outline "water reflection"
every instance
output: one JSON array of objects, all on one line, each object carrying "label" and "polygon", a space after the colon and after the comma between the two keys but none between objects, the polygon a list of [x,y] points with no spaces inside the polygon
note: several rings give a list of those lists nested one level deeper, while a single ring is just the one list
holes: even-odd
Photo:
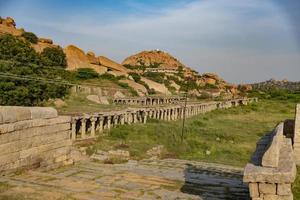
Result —
[{"label": "water reflection", "polygon": [[217,200],[221,199],[228,200],[246,200],[250,199],[248,190],[247,186],[243,184],[242,180],[242,176],[241,174],[225,172],[213,170],[198,168],[192,165],[188,164],[184,172],[185,179],[185,183],[181,190],[182,192],[200,196],[204,200]]}]

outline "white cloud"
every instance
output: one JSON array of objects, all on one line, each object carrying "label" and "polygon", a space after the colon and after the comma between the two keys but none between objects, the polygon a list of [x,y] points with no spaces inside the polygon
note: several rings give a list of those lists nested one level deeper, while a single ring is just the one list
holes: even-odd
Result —
[{"label": "white cloud", "polygon": [[[30,25],[29,29],[33,31],[37,30],[40,35],[53,33],[52,37],[59,43],[64,45],[74,43],[87,50],[95,50],[96,53],[106,55],[115,59],[121,61],[127,56],[138,51],[146,49],[163,49],[169,52],[184,62],[200,71],[211,71],[219,73],[232,82],[236,81],[243,82],[262,80],[273,77],[280,78],[288,78],[296,80],[295,74],[300,74],[299,59],[299,53],[290,23],[284,12],[270,1],[252,0],[202,0],[171,8],[159,8],[157,12],[147,12],[147,7],[140,4],[131,4],[138,9],[144,10],[148,14],[143,16],[131,14],[122,16],[121,12],[109,14],[109,10],[97,13],[92,12],[89,14],[85,9],[69,17],[68,12],[57,16],[53,15],[50,19],[43,21],[39,18],[27,16],[25,18]],[[33,14],[42,16],[42,12],[34,9]],[[109,19],[106,17],[115,15],[118,17]]]}]

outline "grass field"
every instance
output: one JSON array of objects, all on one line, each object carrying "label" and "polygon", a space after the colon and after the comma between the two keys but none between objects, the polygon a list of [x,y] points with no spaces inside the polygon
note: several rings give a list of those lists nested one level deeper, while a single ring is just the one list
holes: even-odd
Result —
[{"label": "grass field", "polygon": [[[163,122],[153,120],[146,124],[137,124],[129,126],[120,126],[112,130],[105,136],[99,138],[91,150],[101,149],[105,150],[122,148],[129,151],[137,159],[145,158],[147,150],[158,145],[164,145],[165,148],[164,157],[170,157],[219,163],[243,167],[247,163],[255,149],[256,143],[260,137],[270,131],[281,121],[288,119],[293,119],[295,114],[295,101],[281,100],[260,100],[259,102],[251,105],[223,110],[218,110],[188,119],[184,131],[184,140],[181,142],[182,121],[170,122]],[[300,200],[300,170],[299,168],[297,178],[293,185],[294,200]]]},{"label": "grass field", "polygon": [[285,119],[294,117],[294,112],[295,102],[263,100],[255,104],[224,110],[218,110],[188,119],[185,127],[183,141],[181,141],[182,127],[182,121],[168,122],[160,122],[153,120],[146,124],[137,124],[129,126],[125,125],[113,129],[105,136],[99,138],[93,148],[93,150],[100,149],[106,150],[123,148],[130,151],[131,155],[137,159],[146,158],[146,151],[155,146],[163,144],[165,148],[164,157],[173,157],[183,159],[198,160],[240,166],[245,166],[251,155],[254,152],[256,143],[260,137],[274,128],[276,124]]}]

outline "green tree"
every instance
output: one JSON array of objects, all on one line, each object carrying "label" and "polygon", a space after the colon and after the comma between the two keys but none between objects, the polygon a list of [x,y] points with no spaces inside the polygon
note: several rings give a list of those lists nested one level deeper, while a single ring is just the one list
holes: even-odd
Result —
[{"label": "green tree", "polygon": [[81,68],[79,69],[78,69],[76,73],[76,77],[80,79],[89,79],[98,78],[99,76],[99,75],[94,69],[88,68]]},{"label": "green tree", "polygon": [[39,43],[38,42],[38,38],[34,33],[30,32],[23,32],[21,36],[25,38],[28,42],[35,44]]},{"label": "green tree", "polygon": [[67,65],[66,56],[61,47],[47,47],[42,51],[41,56],[42,64],[46,65],[47,66],[55,66],[66,67]]},{"label": "green tree", "polygon": [[19,62],[26,65],[26,64],[33,63],[37,64],[40,60],[38,55],[32,47],[27,43],[20,39],[9,34],[5,34],[0,36],[0,59],[3,60],[11,60]]}]

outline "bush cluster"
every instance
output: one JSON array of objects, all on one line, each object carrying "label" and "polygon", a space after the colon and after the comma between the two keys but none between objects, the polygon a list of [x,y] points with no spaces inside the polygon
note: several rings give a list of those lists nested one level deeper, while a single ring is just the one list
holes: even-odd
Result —
[{"label": "bush cluster", "polygon": [[38,42],[38,38],[34,33],[30,32],[23,32],[21,36],[25,38],[28,42],[35,44],[39,43]]},{"label": "bush cluster", "polygon": [[47,53],[37,54],[28,41],[24,41],[14,36],[7,34],[0,36],[0,72],[2,76],[0,79],[0,105],[17,105],[30,106],[41,105],[50,98],[60,98],[66,95],[70,86],[61,80],[70,80],[74,78],[71,73],[62,69],[65,66],[61,66],[63,62],[54,63],[56,58],[50,56],[48,61],[59,65],[56,67],[48,67],[43,64],[43,60]]},{"label": "bush cluster", "polygon": [[81,79],[85,79],[83,80],[98,78],[99,76],[99,75],[94,69],[88,68],[79,68],[81,69],[77,69],[76,73],[75,77],[76,75],[76,78]]}]

